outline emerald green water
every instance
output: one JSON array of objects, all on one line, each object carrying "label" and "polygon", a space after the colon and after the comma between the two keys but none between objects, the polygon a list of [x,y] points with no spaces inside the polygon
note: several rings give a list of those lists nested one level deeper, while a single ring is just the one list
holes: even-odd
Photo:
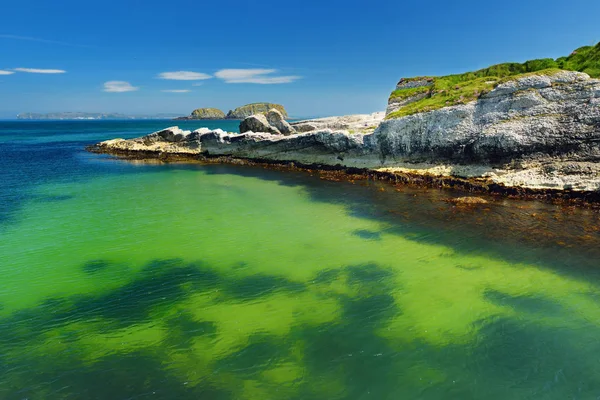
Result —
[{"label": "emerald green water", "polygon": [[0,124],[0,148],[3,152],[0,235],[0,399],[451,399],[592,399],[600,396],[600,322],[598,213],[531,202],[499,201],[474,208],[458,208],[443,201],[454,193],[389,186],[371,182],[330,182],[309,174],[236,166],[132,163],[82,152],[84,144],[115,136],[136,136],[155,126],[92,124]]}]

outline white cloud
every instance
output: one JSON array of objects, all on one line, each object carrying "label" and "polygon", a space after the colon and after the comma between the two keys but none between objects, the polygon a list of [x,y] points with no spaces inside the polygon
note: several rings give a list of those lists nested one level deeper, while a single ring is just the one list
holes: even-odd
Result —
[{"label": "white cloud", "polygon": [[192,86],[198,87],[196,86],[201,86],[205,83],[199,82],[195,83],[192,84]]},{"label": "white cloud", "polygon": [[162,90],[162,92],[169,93],[187,93],[191,91],[192,90],[186,89],[174,89],[170,90]]},{"label": "white cloud", "polygon": [[135,87],[130,84],[129,82],[123,81],[108,81],[104,83],[104,91],[107,92],[116,92],[114,93],[121,92],[125,92],[136,91],[140,88],[139,87]]},{"label": "white cloud", "polygon": [[14,71],[29,73],[46,74],[62,74],[67,72],[65,70],[55,69],[45,69],[25,68],[14,68]]},{"label": "white cloud", "polygon": [[76,44],[63,42],[59,41],[50,40],[39,38],[22,36],[6,34],[0,34],[0,39],[10,39],[27,41],[31,41],[51,44],[55,44],[68,46],[83,47],[91,47],[89,46]]},{"label": "white cloud", "polygon": [[0,75],[10,75],[15,73],[13,71],[1,70],[0,71]]},{"label": "white cloud", "polygon": [[158,74],[158,78],[162,79],[173,80],[204,80],[212,78],[212,76],[204,73],[193,72],[189,71],[177,71],[173,72],[165,72]]},{"label": "white cloud", "polygon": [[274,69],[224,69],[214,73],[218,78],[222,79],[227,83],[243,83],[266,84],[277,84],[290,83],[301,78],[300,76],[266,76],[278,71]]}]

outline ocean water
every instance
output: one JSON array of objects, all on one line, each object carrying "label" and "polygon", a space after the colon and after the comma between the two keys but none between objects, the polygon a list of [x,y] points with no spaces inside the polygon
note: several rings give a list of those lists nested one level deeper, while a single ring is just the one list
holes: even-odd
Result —
[{"label": "ocean water", "polygon": [[[332,182],[317,173],[278,171],[261,167],[191,164],[163,164],[126,161],[84,152],[85,145],[116,137],[133,138],[176,123],[166,121],[86,122],[0,122],[0,399],[564,399],[594,399],[600,397],[600,223],[597,211],[532,202],[497,199],[476,207],[457,207],[443,200],[461,194],[364,181]],[[235,121],[177,122],[187,129],[204,125],[234,130]]]}]

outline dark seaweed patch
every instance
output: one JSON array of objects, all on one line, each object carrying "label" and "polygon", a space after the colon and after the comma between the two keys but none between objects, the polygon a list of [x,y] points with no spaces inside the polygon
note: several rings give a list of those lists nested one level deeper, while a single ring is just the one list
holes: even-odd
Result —
[{"label": "dark seaweed patch", "polygon": [[188,313],[181,313],[167,320],[165,324],[168,330],[168,335],[165,343],[170,347],[188,348],[192,343],[194,338],[206,336],[211,337],[215,337],[217,331],[217,327],[215,323],[211,321],[200,321],[196,319]]},{"label": "dark seaweed patch", "polygon": [[347,298],[342,301],[342,303],[344,314],[344,318],[349,318],[353,321],[363,324],[370,324],[384,322],[388,319],[401,313],[397,306],[393,297],[388,294],[380,294],[361,298]]},{"label": "dark seaweed patch", "polygon": [[[51,358],[30,360],[32,364],[15,366],[21,368],[25,371],[30,370],[35,377],[36,385],[26,381],[5,386],[11,388],[4,392],[0,391],[0,397],[10,399],[42,398],[53,399],[91,399],[103,400],[139,398],[165,399],[197,399],[224,400],[233,398],[231,393],[223,389],[218,389],[207,383],[194,386],[188,384],[164,369],[160,355],[147,351],[109,355],[90,365],[71,355],[64,354],[59,358]],[[0,377],[0,387],[4,383]]]},{"label": "dark seaweed patch", "polygon": [[72,195],[42,195],[38,196],[35,196],[34,199],[39,202],[45,202],[43,203],[52,202],[57,202],[69,200],[70,200],[76,197]]},{"label": "dark seaweed patch", "polygon": [[341,274],[341,270],[337,269],[325,269],[327,270],[322,270],[318,272],[312,282],[318,284],[328,284],[332,282],[337,279]]},{"label": "dark seaweed patch", "polygon": [[236,279],[229,279],[222,291],[236,300],[249,300],[259,298],[263,296],[269,295],[277,291],[298,292],[305,290],[305,286],[301,283],[288,280],[282,277],[262,274],[258,274]]},{"label": "dark seaweed patch", "polygon": [[393,272],[374,263],[368,263],[366,264],[360,264],[347,266],[346,269],[348,276],[348,282],[351,284],[367,286],[381,285],[388,286],[389,284],[389,279],[393,277]]},{"label": "dark seaweed patch", "polygon": [[289,356],[289,347],[283,344],[278,337],[270,335],[254,335],[248,338],[248,344],[239,350],[234,352],[219,360],[215,364],[215,370],[219,372],[232,372],[247,378],[252,377],[270,368],[281,359]]},{"label": "dark seaweed patch", "polygon": [[89,274],[93,274],[102,271],[106,270],[110,265],[110,262],[104,260],[98,259],[100,260],[93,260],[89,261],[84,264],[83,263],[82,269],[85,273]]},{"label": "dark seaweed patch", "polygon": [[489,289],[484,292],[484,298],[490,302],[497,305],[510,307],[519,312],[535,313],[556,314],[563,312],[563,308],[560,304],[553,300],[536,296],[529,296],[525,295],[515,296],[498,291]]},{"label": "dark seaweed patch", "polygon": [[366,230],[356,230],[352,232],[353,235],[366,240],[381,240],[381,233],[376,231]]}]

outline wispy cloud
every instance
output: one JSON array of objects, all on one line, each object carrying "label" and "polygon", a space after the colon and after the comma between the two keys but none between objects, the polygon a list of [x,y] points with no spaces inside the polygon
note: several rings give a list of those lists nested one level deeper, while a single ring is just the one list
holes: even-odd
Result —
[{"label": "wispy cloud", "polygon": [[62,74],[67,72],[68,71],[57,69],[45,69],[25,68],[14,68],[14,71],[29,73],[46,74]]},{"label": "wispy cloud", "polygon": [[139,90],[139,87],[135,87],[130,84],[129,82],[123,81],[108,81],[104,83],[104,91],[107,92],[115,92],[113,93],[128,92],[135,91]]},{"label": "wispy cloud", "polygon": [[169,93],[187,93],[192,91],[188,89],[173,89],[171,90],[162,90],[162,92]]},{"label": "wispy cloud", "polygon": [[9,75],[14,74],[14,71],[0,70],[0,75]]},{"label": "wispy cloud", "polygon": [[222,79],[227,83],[242,83],[265,84],[280,84],[293,82],[301,78],[301,76],[269,76],[278,71],[275,69],[224,69],[216,72],[215,74],[218,78]]},{"label": "wispy cloud", "polygon": [[54,44],[66,46],[83,47],[89,47],[91,46],[70,43],[39,38],[23,36],[8,34],[0,34],[0,39],[8,39],[26,41],[39,42],[41,43]]},{"label": "wispy cloud", "polygon": [[182,80],[186,81],[199,80],[204,80],[212,78],[212,76],[204,73],[193,72],[189,71],[176,71],[174,72],[165,72],[158,74],[158,78],[162,79],[171,80]]},{"label": "wispy cloud", "polygon": [[193,83],[192,86],[198,87],[196,86],[201,86],[205,83],[201,82],[196,82],[198,83]]}]

